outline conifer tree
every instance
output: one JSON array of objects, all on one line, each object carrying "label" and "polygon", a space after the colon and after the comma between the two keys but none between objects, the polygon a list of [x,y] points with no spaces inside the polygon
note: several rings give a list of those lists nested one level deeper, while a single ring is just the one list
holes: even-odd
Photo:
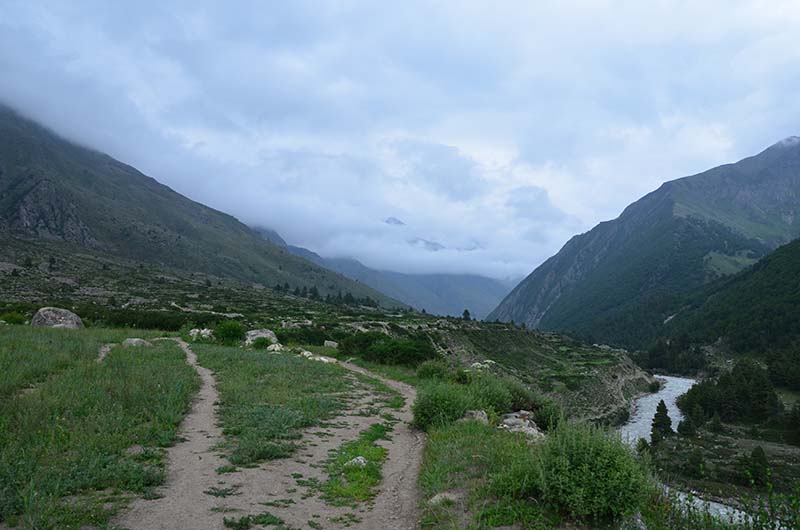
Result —
[{"label": "conifer tree", "polygon": [[668,410],[664,401],[660,400],[658,404],[657,409],[651,424],[651,440],[653,444],[655,444],[674,433],[671,426],[672,422],[668,414]]}]

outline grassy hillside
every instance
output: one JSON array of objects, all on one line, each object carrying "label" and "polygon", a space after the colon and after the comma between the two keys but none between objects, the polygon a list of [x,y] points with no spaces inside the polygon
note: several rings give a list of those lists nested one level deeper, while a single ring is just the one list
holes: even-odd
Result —
[{"label": "grassy hillside", "polygon": [[790,347],[796,345],[800,339],[800,239],[781,247],[750,268],[729,279],[717,282],[697,296],[693,297],[691,305],[675,318],[667,329],[673,333],[687,333],[693,338],[707,342],[713,342],[720,337],[725,338],[732,349],[739,353],[759,352]]},{"label": "grassy hillside", "polygon": [[358,298],[370,297],[388,306],[402,305],[370,288],[295,256],[286,250],[268,242],[231,216],[194,202],[132,168],[101,153],[73,144],[0,105],[0,236],[21,242],[38,241],[66,243],[77,252],[91,251],[138,262],[274,285],[288,283],[292,288],[317,286],[322,295],[348,291]]},{"label": "grassy hillside", "polygon": [[800,143],[783,143],[773,146],[757,156],[696,175],[668,183],[631,205],[615,220],[602,223],[587,233],[575,237],[513,290],[488,318],[525,323],[534,327],[572,332],[589,340],[634,347],[646,346],[661,332],[664,321],[678,309],[683,298],[692,291],[723,276],[738,272],[780,245],[789,242],[800,234]]}]

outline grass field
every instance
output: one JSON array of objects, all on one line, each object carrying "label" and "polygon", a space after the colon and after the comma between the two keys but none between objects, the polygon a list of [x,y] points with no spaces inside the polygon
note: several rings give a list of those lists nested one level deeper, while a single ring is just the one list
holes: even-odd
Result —
[{"label": "grass field", "polygon": [[[160,342],[151,348],[114,348],[103,363],[95,363],[99,344],[123,340],[132,333],[97,329],[77,330],[58,330],[10,326],[0,329],[0,359],[3,364],[3,394],[0,400],[0,520],[13,527],[70,529],[87,524],[103,526],[128,493],[147,494],[164,481],[164,447],[175,443],[177,427],[189,408],[192,397],[200,385],[194,370],[184,362],[184,354],[172,342]],[[36,384],[31,391],[19,392],[32,384]]]},{"label": "grass field", "polygon": [[157,332],[138,330],[88,328],[77,331],[73,330],[6,325],[0,327],[0,373],[4,374],[0,380],[0,401],[24,389],[36,384],[55,374],[97,357],[100,346],[105,343],[118,343],[129,337],[137,337],[146,338],[163,335],[163,332]]},{"label": "grass field", "polygon": [[251,465],[262,461],[289,456],[293,451],[302,429],[318,424],[334,416],[346,405],[345,394],[352,385],[345,376],[347,372],[341,367],[307,360],[294,355],[274,355],[259,351],[195,343],[194,348],[202,365],[214,371],[220,396],[220,417],[228,445],[225,449],[231,463],[235,465]]}]

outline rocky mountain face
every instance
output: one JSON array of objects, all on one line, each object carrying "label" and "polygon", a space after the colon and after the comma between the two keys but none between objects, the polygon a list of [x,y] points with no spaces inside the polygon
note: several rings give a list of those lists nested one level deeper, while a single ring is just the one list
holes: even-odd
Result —
[{"label": "rocky mountain face", "polygon": [[570,332],[587,339],[630,347],[642,347],[660,333],[664,324],[677,310],[676,306],[689,292],[721,277],[739,272],[776,248],[800,236],[800,138],[793,137],[777,143],[756,156],[663,184],[660,188],[627,207],[617,219],[601,223],[590,231],[574,237],[556,254],[535,270],[507,296],[487,318],[527,324],[532,327]]},{"label": "rocky mountain face", "polygon": [[510,290],[511,286],[498,280],[477,275],[463,274],[411,274],[373,269],[352,258],[325,258],[305,248],[287,244],[285,240],[274,230],[262,228],[255,229],[266,239],[278,245],[283,246],[296,255],[342,274],[347,277],[373,288],[416,309],[439,315],[461,316],[464,310],[468,308],[473,318],[482,319],[497,305]]},{"label": "rocky mountain face", "polygon": [[298,257],[280,246],[272,244],[233,217],[190,200],[131,167],[103,154],[67,141],[46,128],[22,117],[7,107],[0,106],[0,238],[13,238],[17,241],[48,241],[73,248],[75,252],[90,250],[144,263],[223,276],[270,285],[278,283],[301,287],[317,286],[321,293],[349,292],[357,298],[369,297],[388,307],[402,306],[398,302],[364,285]]}]

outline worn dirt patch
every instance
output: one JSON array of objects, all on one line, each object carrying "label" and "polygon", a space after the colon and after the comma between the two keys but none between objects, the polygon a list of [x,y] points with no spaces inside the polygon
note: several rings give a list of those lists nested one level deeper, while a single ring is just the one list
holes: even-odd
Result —
[{"label": "worn dirt patch", "polygon": [[[363,410],[373,410],[380,397],[375,391],[353,378],[353,387],[347,412],[320,426],[313,427],[303,432],[299,447],[292,457],[267,462],[256,467],[219,474],[216,469],[230,464],[215,448],[224,440],[214,411],[218,398],[213,373],[198,364],[196,355],[184,341],[176,339],[202,380],[202,385],[190,411],[180,428],[179,435],[183,440],[168,450],[168,480],[158,492],[162,497],[154,500],[137,499],[115,523],[120,527],[143,530],[178,529],[224,529],[224,520],[268,512],[282,519],[288,527],[300,529],[414,529],[418,522],[418,498],[416,483],[425,436],[410,427],[411,415],[410,409],[415,397],[415,390],[408,385],[386,379],[350,363],[339,363],[346,369],[380,380],[403,395],[407,402],[401,410],[383,409],[364,417]],[[328,505],[320,496],[313,484],[325,481],[324,463],[330,454],[345,442],[356,439],[360,433],[371,425],[386,421],[379,415],[388,411],[400,420],[394,427],[389,440],[379,442],[389,450],[383,466],[383,478],[375,500],[353,507]]]}]

